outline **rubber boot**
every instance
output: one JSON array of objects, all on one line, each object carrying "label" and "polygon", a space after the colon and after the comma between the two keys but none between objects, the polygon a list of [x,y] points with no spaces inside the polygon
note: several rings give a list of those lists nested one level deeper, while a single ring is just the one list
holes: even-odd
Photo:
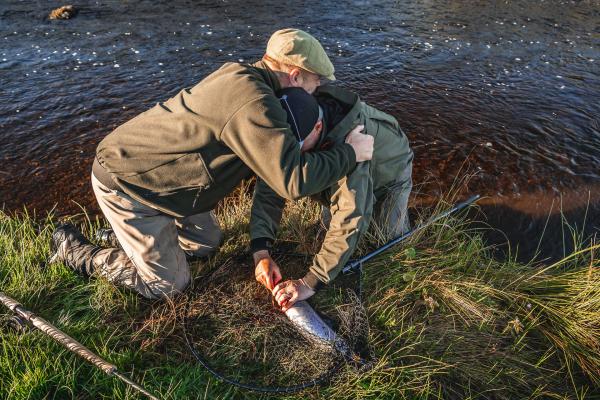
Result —
[{"label": "rubber boot", "polygon": [[97,240],[105,244],[109,247],[122,248],[112,228],[102,228],[97,231],[95,236]]},{"label": "rubber boot", "polygon": [[92,275],[95,269],[93,258],[102,248],[94,245],[89,241],[71,224],[62,224],[57,227],[52,236],[52,249],[54,253],[50,262],[61,261],[67,266],[78,273],[88,277]]}]

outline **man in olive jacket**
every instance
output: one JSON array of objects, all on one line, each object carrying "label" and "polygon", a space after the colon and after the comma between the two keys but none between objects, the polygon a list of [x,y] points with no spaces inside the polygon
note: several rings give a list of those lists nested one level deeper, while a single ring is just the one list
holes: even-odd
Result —
[{"label": "man in olive jacket", "polygon": [[[294,199],[321,191],[351,171],[357,162],[371,158],[373,139],[356,129],[343,141],[329,151],[317,154],[302,154],[286,119],[286,114],[274,93],[281,88],[298,87],[313,93],[323,77],[333,81],[334,68],[319,42],[306,32],[294,29],[276,31],[270,38],[263,60],[254,64],[227,63],[190,89],[184,89],[172,98],[155,106],[117,128],[98,145],[92,173],[92,186],[101,209],[113,229],[121,248],[100,248],[92,245],[71,226],[60,226],[52,236],[57,258],[84,275],[99,274],[113,282],[133,289],[149,298],[168,296],[183,290],[191,280],[186,256],[207,256],[220,245],[221,233],[212,211],[218,202],[233,190],[241,180],[256,174],[283,198]],[[272,269],[260,267],[256,275],[273,275]]]},{"label": "man in olive jacket", "polygon": [[[332,281],[348,261],[355,248],[360,237],[367,229],[374,213],[380,230],[388,238],[397,236],[409,230],[407,211],[408,198],[412,188],[412,166],[413,154],[406,136],[400,128],[395,118],[360,101],[358,95],[339,87],[323,86],[318,89],[314,97],[293,88],[283,89],[278,93],[292,123],[302,141],[302,151],[316,150],[343,142],[347,131],[358,123],[364,125],[366,133],[374,137],[375,145],[372,160],[359,163],[354,170],[314,197],[324,206],[325,223],[328,229],[321,248],[303,279],[285,281],[277,285],[272,292],[284,312],[297,301],[310,297],[322,286]],[[280,269],[270,257],[269,251],[276,236],[285,202],[267,183],[259,178],[255,190],[250,223],[251,245],[256,259],[268,260],[276,270]],[[306,119],[310,120],[306,129]]]}]

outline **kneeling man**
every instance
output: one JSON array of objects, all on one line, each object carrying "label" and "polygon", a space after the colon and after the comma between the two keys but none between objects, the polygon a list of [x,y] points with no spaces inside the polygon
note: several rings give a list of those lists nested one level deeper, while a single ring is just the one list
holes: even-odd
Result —
[{"label": "kneeling man", "polygon": [[347,174],[358,162],[371,159],[373,139],[356,130],[348,135],[348,139],[326,152],[301,154],[287,122],[287,116],[274,92],[291,86],[312,93],[324,78],[334,80],[334,68],[318,40],[309,34],[298,29],[284,29],[274,33],[269,40],[263,60],[253,64],[227,63],[191,88],[187,88],[122,125],[105,137],[98,146],[92,172],[92,186],[100,208],[113,229],[120,247],[104,248],[93,245],[72,226],[63,224],[52,234],[56,258],[75,270],[86,275],[100,275],[117,284],[133,289],[148,298],[168,297],[183,291],[190,283],[190,271],[186,256],[203,257],[216,250],[221,240],[221,232],[211,210],[242,181],[256,174],[282,197],[293,199],[319,192]]}]

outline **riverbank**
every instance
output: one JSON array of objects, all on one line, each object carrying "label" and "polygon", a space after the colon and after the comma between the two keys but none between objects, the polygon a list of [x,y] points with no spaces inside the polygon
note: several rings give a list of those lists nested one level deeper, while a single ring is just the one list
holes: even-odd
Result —
[{"label": "riverbank", "polygon": [[[314,307],[325,314],[350,343],[373,361],[370,369],[362,371],[346,365],[329,385],[286,398],[325,398],[344,399],[367,398],[480,398],[503,399],[526,398],[594,399],[600,379],[600,250],[597,246],[579,250],[553,265],[527,265],[495,259],[482,239],[482,232],[472,229],[462,216],[444,220],[365,266],[363,307],[359,305],[348,289],[356,288],[356,276],[343,279],[313,299]],[[273,386],[294,384],[320,374],[336,361],[307,343],[287,325],[284,317],[272,307],[268,293],[254,281],[247,248],[249,193],[244,188],[223,203],[217,216],[226,236],[220,253],[208,261],[193,263],[195,282],[186,294],[170,303],[147,301],[128,291],[115,288],[102,279],[86,280],[61,265],[46,265],[53,218],[38,223],[26,216],[13,217],[0,212],[0,289],[4,291],[134,377],[163,399],[246,398],[248,393],[216,381],[194,361],[182,338],[181,317],[187,317],[195,345],[222,373],[248,383]],[[12,399],[71,398],[137,398],[118,381],[108,377],[36,332],[19,335],[3,330],[0,334],[0,398]],[[287,249],[278,259],[286,277],[301,273],[311,258],[292,257],[290,253],[311,254],[319,248],[318,206],[308,200],[287,208],[282,233]],[[89,237],[103,222],[80,218],[76,219]],[[375,230],[362,245],[362,251],[378,242]]]}]

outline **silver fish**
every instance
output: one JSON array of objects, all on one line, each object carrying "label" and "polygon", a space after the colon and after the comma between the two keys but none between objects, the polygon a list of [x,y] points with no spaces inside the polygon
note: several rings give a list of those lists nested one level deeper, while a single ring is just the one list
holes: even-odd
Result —
[{"label": "silver fish", "polygon": [[310,341],[320,346],[324,346],[325,348],[334,349],[342,354],[344,357],[352,359],[354,355],[347,343],[340,337],[328,326],[311,306],[305,301],[298,301],[289,309],[285,313],[294,326],[296,326],[302,335]]}]

